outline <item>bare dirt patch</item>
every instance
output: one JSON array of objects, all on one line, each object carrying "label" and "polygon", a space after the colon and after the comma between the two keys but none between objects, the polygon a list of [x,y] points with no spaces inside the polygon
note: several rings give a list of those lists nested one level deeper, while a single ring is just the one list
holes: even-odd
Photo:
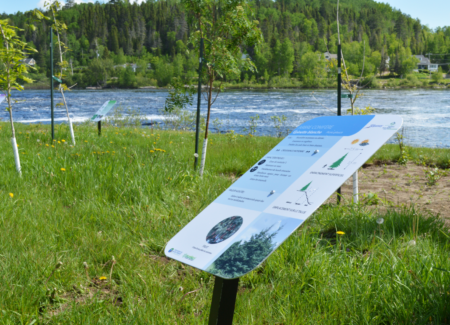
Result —
[{"label": "bare dirt patch", "polygon": [[[370,165],[359,170],[359,186],[360,200],[369,205],[375,205],[379,207],[401,207],[414,205],[415,208],[435,214],[438,214],[445,219],[447,224],[450,224],[450,173],[440,170],[441,176],[435,185],[429,185],[429,178],[426,177],[425,171],[433,169],[416,165],[411,163],[405,166],[397,165]],[[342,187],[342,192],[344,201],[349,202],[352,198],[352,177]],[[328,201],[330,204],[336,202],[336,197],[332,196]]]}]

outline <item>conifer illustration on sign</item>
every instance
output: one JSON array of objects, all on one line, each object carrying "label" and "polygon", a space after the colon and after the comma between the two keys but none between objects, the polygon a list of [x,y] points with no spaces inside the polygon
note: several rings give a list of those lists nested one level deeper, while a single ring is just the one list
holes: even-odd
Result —
[{"label": "conifer illustration on sign", "polygon": [[348,154],[348,153],[346,154],[332,164],[329,169],[331,170],[335,168],[339,167]]}]

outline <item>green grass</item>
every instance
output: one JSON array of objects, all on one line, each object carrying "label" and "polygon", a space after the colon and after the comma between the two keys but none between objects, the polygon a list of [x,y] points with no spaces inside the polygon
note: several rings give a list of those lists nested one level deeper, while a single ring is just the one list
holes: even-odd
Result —
[{"label": "green grass", "polygon": [[[104,127],[100,138],[94,125],[76,126],[77,145],[71,148],[69,132],[65,126],[57,126],[56,134],[61,143],[50,141],[49,126],[17,125],[17,135],[23,171],[21,179],[15,170],[8,123],[0,123],[0,130],[0,248],[0,324],[176,324],[207,324],[214,279],[211,275],[165,258],[163,252],[164,244],[254,163],[281,140],[274,138],[240,136],[234,141],[227,135],[210,135],[205,176],[200,180],[193,171],[193,133],[124,128]],[[391,212],[383,216],[385,222],[380,226],[375,222],[379,215],[362,207],[342,206],[323,206],[258,269],[241,279],[234,324],[444,324],[449,322],[450,291],[448,285],[450,274],[448,231],[437,217],[410,210]],[[396,146],[384,146],[373,160],[395,160]],[[336,230],[344,231],[345,235],[337,237]]]}]

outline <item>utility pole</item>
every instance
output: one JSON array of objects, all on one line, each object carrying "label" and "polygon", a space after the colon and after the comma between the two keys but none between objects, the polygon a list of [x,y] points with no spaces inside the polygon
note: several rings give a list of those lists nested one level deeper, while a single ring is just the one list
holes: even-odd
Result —
[{"label": "utility pole", "polygon": [[53,69],[53,28],[51,28],[50,31],[50,66],[51,74],[50,78],[51,96],[51,128],[52,140],[56,139],[55,138],[54,133],[54,90]]}]

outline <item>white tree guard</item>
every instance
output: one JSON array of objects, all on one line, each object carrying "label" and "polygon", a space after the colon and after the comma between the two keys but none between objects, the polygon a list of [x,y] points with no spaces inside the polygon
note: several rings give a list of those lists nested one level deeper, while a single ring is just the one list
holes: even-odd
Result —
[{"label": "white tree guard", "polygon": [[205,162],[206,158],[207,146],[208,139],[207,138],[205,139],[204,140],[202,152],[201,164],[200,169],[200,173],[199,171],[200,176],[202,176],[204,171]]},{"label": "white tree guard", "polygon": [[21,172],[20,159],[17,145],[16,140],[15,138],[11,138],[11,142],[13,149],[15,161],[16,169],[19,174],[21,174]]},{"label": "white tree guard", "polygon": [[356,203],[357,203],[359,199],[358,196],[359,196],[358,191],[358,171],[356,171],[353,175],[353,202]]},{"label": "white tree guard", "polygon": [[75,145],[76,144],[75,139],[75,137],[73,127],[72,122],[70,118],[68,118],[70,131],[73,145]]}]

